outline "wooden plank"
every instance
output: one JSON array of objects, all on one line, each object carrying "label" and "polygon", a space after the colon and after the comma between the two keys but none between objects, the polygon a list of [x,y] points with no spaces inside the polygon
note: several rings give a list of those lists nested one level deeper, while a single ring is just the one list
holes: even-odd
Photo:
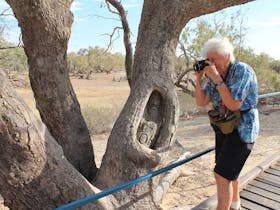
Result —
[{"label": "wooden plank", "polygon": [[240,193],[240,197],[248,200],[253,201],[258,204],[265,207],[273,209],[278,210],[280,209],[280,203],[273,200],[269,199],[248,191],[247,192],[246,189]]},{"label": "wooden plank", "polygon": [[243,198],[241,198],[241,203],[242,209],[246,208],[252,210],[268,210],[269,208],[259,205],[251,201],[247,200]]},{"label": "wooden plank", "polygon": [[265,172],[271,174],[276,175],[274,176],[279,176],[280,178],[280,170],[276,170],[272,168],[267,169]]},{"label": "wooden plank", "polygon": [[246,192],[247,191],[257,194],[261,196],[275,201],[278,202],[280,201],[280,195],[278,195],[274,193],[268,191],[254,186],[249,186],[246,188]]},{"label": "wooden plank", "polygon": [[257,176],[256,180],[262,182],[267,183],[268,184],[279,188],[280,186],[280,184],[276,182],[266,179],[258,177]]},{"label": "wooden plank", "polygon": [[263,173],[261,174],[257,177],[269,180],[273,182],[275,182],[279,184],[280,184],[280,177],[270,174],[266,173]]},{"label": "wooden plank", "polygon": [[266,183],[260,181],[254,180],[247,186],[251,185],[265,190],[266,190],[274,193],[280,195],[280,187],[276,187],[272,185],[270,185]]},{"label": "wooden plank", "polygon": [[270,168],[272,168],[276,170],[280,171],[280,166],[274,165],[270,166]]},{"label": "wooden plank", "polygon": [[280,163],[278,162],[274,165],[280,167]]}]

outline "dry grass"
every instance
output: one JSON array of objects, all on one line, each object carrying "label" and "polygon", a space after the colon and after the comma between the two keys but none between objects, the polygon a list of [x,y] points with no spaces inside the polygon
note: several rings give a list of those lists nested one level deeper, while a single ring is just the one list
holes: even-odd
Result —
[{"label": "dry grass", "polygon": [[[111,74],[101,73],[95,73],[93,76],[93,80],[87,80],[83,79],[71,78],[71,82],[81,107],[81,110],[91,134],[99,134],[109,132],[112,128],[115,121],[124,105],[129,93],[129,87],[127,82],[125,79],[125,72],[120,72]],[[199,111],[192,97],[178,90],[178,94],[180,106],[180,117],[187,117]],[[18,93],[25,101],[34,113],[39,117],[39,114],[36,108],[32,90],[28,87],[17,88]]]},{"label": "dry grass", "polygon": [[[100,73],[94,74],[94,79],[90,80],[71,78],[71,81],[81,107],[82,112],[86,122],[89,129],[92,134],[102,133],[110,131],[126,100],[128,96],[129,92],[129,88],[126,79],[119,82],[115,82],[112,80],[119,80],[119,78],[124,77],[124,72],[122,73],[114,73],[108,75],[104,73]],[[27,87],[25,88],[17,88],[18,93],[25,101],[34,113],[39,117],[39,114],[36,108],[35,102],[32,90]]]},{"label": "dry grass", "polygon": [[72,78],[71,81],[80,104],[82,112],[86,122],[91,134],[98,134],[108,132],[112,129],[113,125],[121,110],[128,96],[129,92],[129,87],[127,81],[123,80],[119,82],[115,82],[113,81],[125,76],[124,72],[121,73],[115,73],[111,74],[99,73],[93,75],[94,80],[84,80]]}]

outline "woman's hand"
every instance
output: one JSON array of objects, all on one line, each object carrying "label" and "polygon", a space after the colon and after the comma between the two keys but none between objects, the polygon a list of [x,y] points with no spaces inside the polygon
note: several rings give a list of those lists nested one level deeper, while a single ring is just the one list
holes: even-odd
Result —
[{"label": "woman's hand", "polygon": [[209,66],[206,66],[203,70],[207,76],[207,77],[211,79],[215,84],[223,80],[216,68],[214,64],[213,64],[208,61],[207,61],[209,64]]},{"label": "woman's hand", "polygon": [[205,73],[203,70],[201,71],[195,71],[195,74],[197,81],[201,81]]}]

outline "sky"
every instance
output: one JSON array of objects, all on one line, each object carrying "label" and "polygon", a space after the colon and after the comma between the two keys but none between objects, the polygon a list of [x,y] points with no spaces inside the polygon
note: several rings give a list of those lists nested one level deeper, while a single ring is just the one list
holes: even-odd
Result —
[{"label": "sky", "polygon": [[[223,10],[227,13],[231,14],[238,10],[242,9],[242,13],[245,15],[244,22],[247,29],[245,44],[248,47],[252,48],[256,54],[265,53],[276,59],[280,60],[280,0],[257,0],[240,6],[236,6]],[[109,12],[103,0],[74,0],[71,9],[74,15],[74,21],[72,25],[72,31],[68,47],[69,52],[77,52],[79,49],[98,46],[103,48],[107,48],[109,41],[109,36],[113,31],[114,27],[122,26],[117,16]],[[137,39],[137,32],[140,20],[141,12],[143,4],[143,0],[122,0],[122,4],[127,12],[127,18],[132,32],[131,39],[134,47]],[[10,24],[7,32],[6,33],[8,40],[14,43],[17,43],[20,32],[16,19],[9,16],[6,21]],[[115,40],[111,49],[111,52],[119,52],[124,53],[124,48],[122,40],[122,32],[120,32],[115,34]],[[4,0],[0,0],[0,11],[8,7]],[[210,14],[209,18],[213,17],[214,14]]]}]

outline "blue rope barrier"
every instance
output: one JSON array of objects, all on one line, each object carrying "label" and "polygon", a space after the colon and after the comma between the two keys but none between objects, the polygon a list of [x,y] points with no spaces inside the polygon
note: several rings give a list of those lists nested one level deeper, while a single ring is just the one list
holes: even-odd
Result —
[{"label": "blue rope barrier", "polygon": [[215,148],[214,146],[207,149],[197,153],[188,158],[185,159],[174,163],[165,167],[135,179],[130,181],[105,190],[93,195],[72,202],[59,207],[54,209],[55,210],[71,210],[78,207],[82,206],[88,203],[99,199],[108,195],[116,192],[130,187],[134,185],[149,179],[162,173],[172,169],[190,161],[210,152],[214,150]]},{"label": "blue rope barrier", "polygon": [[[190,157],[172,164],[160,169],[153,172],[147,174],[138,178],[122,184],[116,186],[105,190],[93,195],[80,199],[64,205],[54,209],[55,210],[71,210],[78,207],[82,206],[88,203],[99,199],[108,195],[130,187],[144,181],[149,179],[162,173],[172,169],[190,161],[214,150],[215,148],[216,147],[211,147],[198,153]],[[277,96],[280,95],[280,92],[272,92],[274,93],[270,93],[259,95],[258,97],[259,99],[273,96]]]},{"label": "blue rope barrier", "polygon": [[272,92],[274,93],[269,93],[260,95],[258,96],[259,100],[260,98],[264,98],[273,96],[277,96],[280,95],[280,92]]}]

